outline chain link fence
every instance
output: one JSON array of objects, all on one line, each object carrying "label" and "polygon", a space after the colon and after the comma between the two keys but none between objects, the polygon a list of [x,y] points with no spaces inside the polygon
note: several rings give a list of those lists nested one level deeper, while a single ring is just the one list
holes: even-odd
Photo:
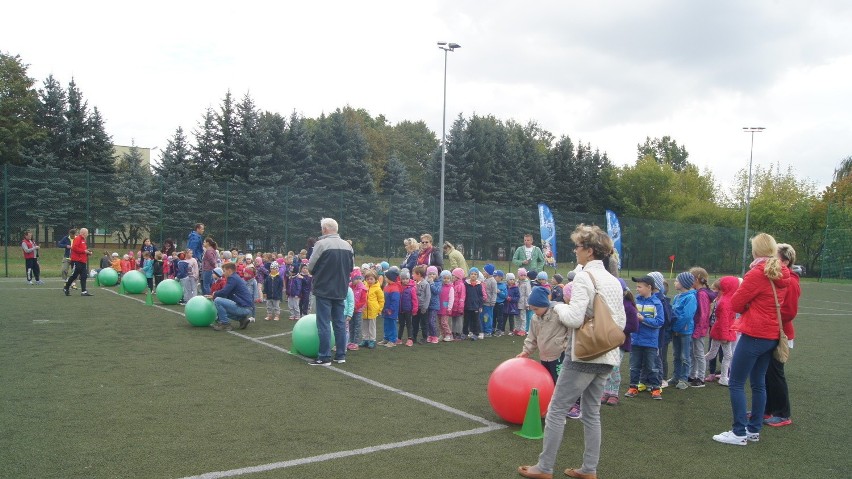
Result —
[{"label": "chain link fence", "polygon": [[[129,183],[101,174],[5,166],[3,170],[2,241],[6,277],[24,274],[8,267],[10,261],[21,261],[20,243],[24,230],[32,230],[35,242],[50,248],[72,228],[86,227],[90,230],[89,246],[97,250],[136,250],[146,237],[158,245],[171,238],[180,247],[185,246],[188,233],[196,222],[206,224],[205,234],[213,237],[222,248],[250,251],[296,252],[305,247],[307,238],[318,236],[320,218],[331,217],[338,221],[342,237],[352,240],[357,255],[378,258],[397,258],[404,255],[403,239],[429,233],[438,241],[439,203],[437,196],[418,197],[402,194],[382,196],[335,191],[307,191],[293,184],[250,185],[238,182],[165,181],[154,175]],[[670,256],[675,256],[675,272],[698,264],[715,273],[738,273],[742,266],[742,228],[729,228],[622,217],[623,250],[622,267],[632,271],[671,270]],[[538,221],[536,205],[526,206],[519,200],[516,207],[508,196],[505,204],[445,202],[445,240],[450,241],[470,260],[509,260],[526,232],[538,237]],[[578,223],[606,225],[604,215],[552,210],[557,224],[557,263],[574,264],[570,234]],[[826,246],[835,258],[850,254],[848,223],[837,220],[826,231]],[[824,270],[832,277],[849,277],[849,270],[832,267]]]}]

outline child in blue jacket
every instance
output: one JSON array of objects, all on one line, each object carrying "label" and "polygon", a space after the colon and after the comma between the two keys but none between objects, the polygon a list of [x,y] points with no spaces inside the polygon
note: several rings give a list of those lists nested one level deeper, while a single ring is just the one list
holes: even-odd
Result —
[{"label": "child in blue jacket", "polygon": [[632,278],[636,283],[637,294],[635,298],[635,303],[639,321],[638,330],[631,334],[630,379],[630,385],[628,390],[625,394],[626,397],[634,397],[639,393],[638,386],[641,373],[644,372],[646,384],[651,391],[652,399],[662,399],[661,392],[661,376],[657,363],[659,336],[658,332],[664,323],[664,315],[662,302],[654,294],[654,280],[649,275],[638,278]]},{"label": "child in blue jacket", "polygon": [[675,287],[680,293],[674,297],[672,307],[673,311],[672,330],[674,373],[669,382],[679,389],[685,389],[689,387],[687,380],[691,364],[691,343],[694,324],[693,320],[697,306],[696,291],[692,289],[695,279],[690,272],[682,272],[677,277]]},{"label": "child in blue jacket", "polygon": [[377,344],[390,348],[395,347],[397,339],[397,322],[399,317],[402,288],[401,284],[398,280],[400,272],[398,267],[394,266],[388,269],[384,275],[385,280],[384,295],[385,299],[383,312],[383,340]]}]

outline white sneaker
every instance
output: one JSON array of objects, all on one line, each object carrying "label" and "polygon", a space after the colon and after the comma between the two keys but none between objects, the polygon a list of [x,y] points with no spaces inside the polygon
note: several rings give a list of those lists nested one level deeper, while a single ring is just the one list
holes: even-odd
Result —
[{"label": "white sneaker", "polygon": [[478,335],[478,339],[482,340],[483,338],[484,340],[484,333],[479,333]]},{"label": "white sneaker", "polygon": [[746,430],[747,434],[746,436],[748,441],[753,442],[758,442],[760,437],[760,433],[756,433],[748,432],[748,430]]},{"label": "white sneaker", "polygon": [[[727,431],[720,434],[715,435],[712,437],[714,441],[727,444],[744,446],[747,445],[749,438],[748,436],[739,436],[733,433],[733,431]],[[758,438],[754,440],[759,440],[759,438],[759,434],[755,434]]]},{"label": "white sneaker", "polygon": [[724,386],[729,386],[729,382],[727,378],[720,378],[718,382],[719,385]]},{"label": "white sneaker", "polygon": [[668,381],[664,380],[663,379],[660,387],[662,388],[660,389],[667,388],[669,385]]},{"label": "white sneaker", "polygon": [[256,318],[254,317],[249,317],[248,320],[250,323],[254,323],[256,320]]}]

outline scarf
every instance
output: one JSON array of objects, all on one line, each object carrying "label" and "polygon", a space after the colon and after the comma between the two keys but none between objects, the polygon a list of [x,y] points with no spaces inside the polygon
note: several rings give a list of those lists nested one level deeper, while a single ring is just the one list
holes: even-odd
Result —
[{"label": "scarf", "polygon": [[431,246],[421,251],[418,257],[417,264],[420,265],[429,265],[430,263],[431,255],[433,251],[433,247]]},{"label": "scarf", "polygon": [[764,263],[770,258],[768,257],[758,257],[754,259],[754,261],[750,264],[749,269],[752,269],[762,263]]}]

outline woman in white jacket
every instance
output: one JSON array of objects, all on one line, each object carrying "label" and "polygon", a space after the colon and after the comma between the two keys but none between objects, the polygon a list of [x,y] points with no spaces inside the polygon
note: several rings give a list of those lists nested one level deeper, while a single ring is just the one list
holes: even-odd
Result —
[{"label": "woman in white jacket", "polygon": [[613,243],[610,237],[598,227],[580,224],[571,235],[578,264],[584,268],[575,276],[570,304],[558,305],[554,308],[560,319],[571,331],[565,358],[546,416],[542,451],[535,466],[520,466],[517,471],[524,477],[544,479],[552,479],[557,453],[561,444],[568,411],[577,398],[581,397],[583,412],[581,420],[584,427],[584,454],[582,467],[565,469],[565,474],[570,477],[585,479],[595,479],[601,444],[600,401],[605,382],[614,365],[620,363],[617,348],[593,360],[580,361],[573,352],[575,330],[583,324],[586,317],[591,317],[595,292],[592,276],[597,285],[597,291],[608,306],[617,325],[623,329],[625,325],[622,288],[616,278],[606,270],[602,260],[613,253]]}]

